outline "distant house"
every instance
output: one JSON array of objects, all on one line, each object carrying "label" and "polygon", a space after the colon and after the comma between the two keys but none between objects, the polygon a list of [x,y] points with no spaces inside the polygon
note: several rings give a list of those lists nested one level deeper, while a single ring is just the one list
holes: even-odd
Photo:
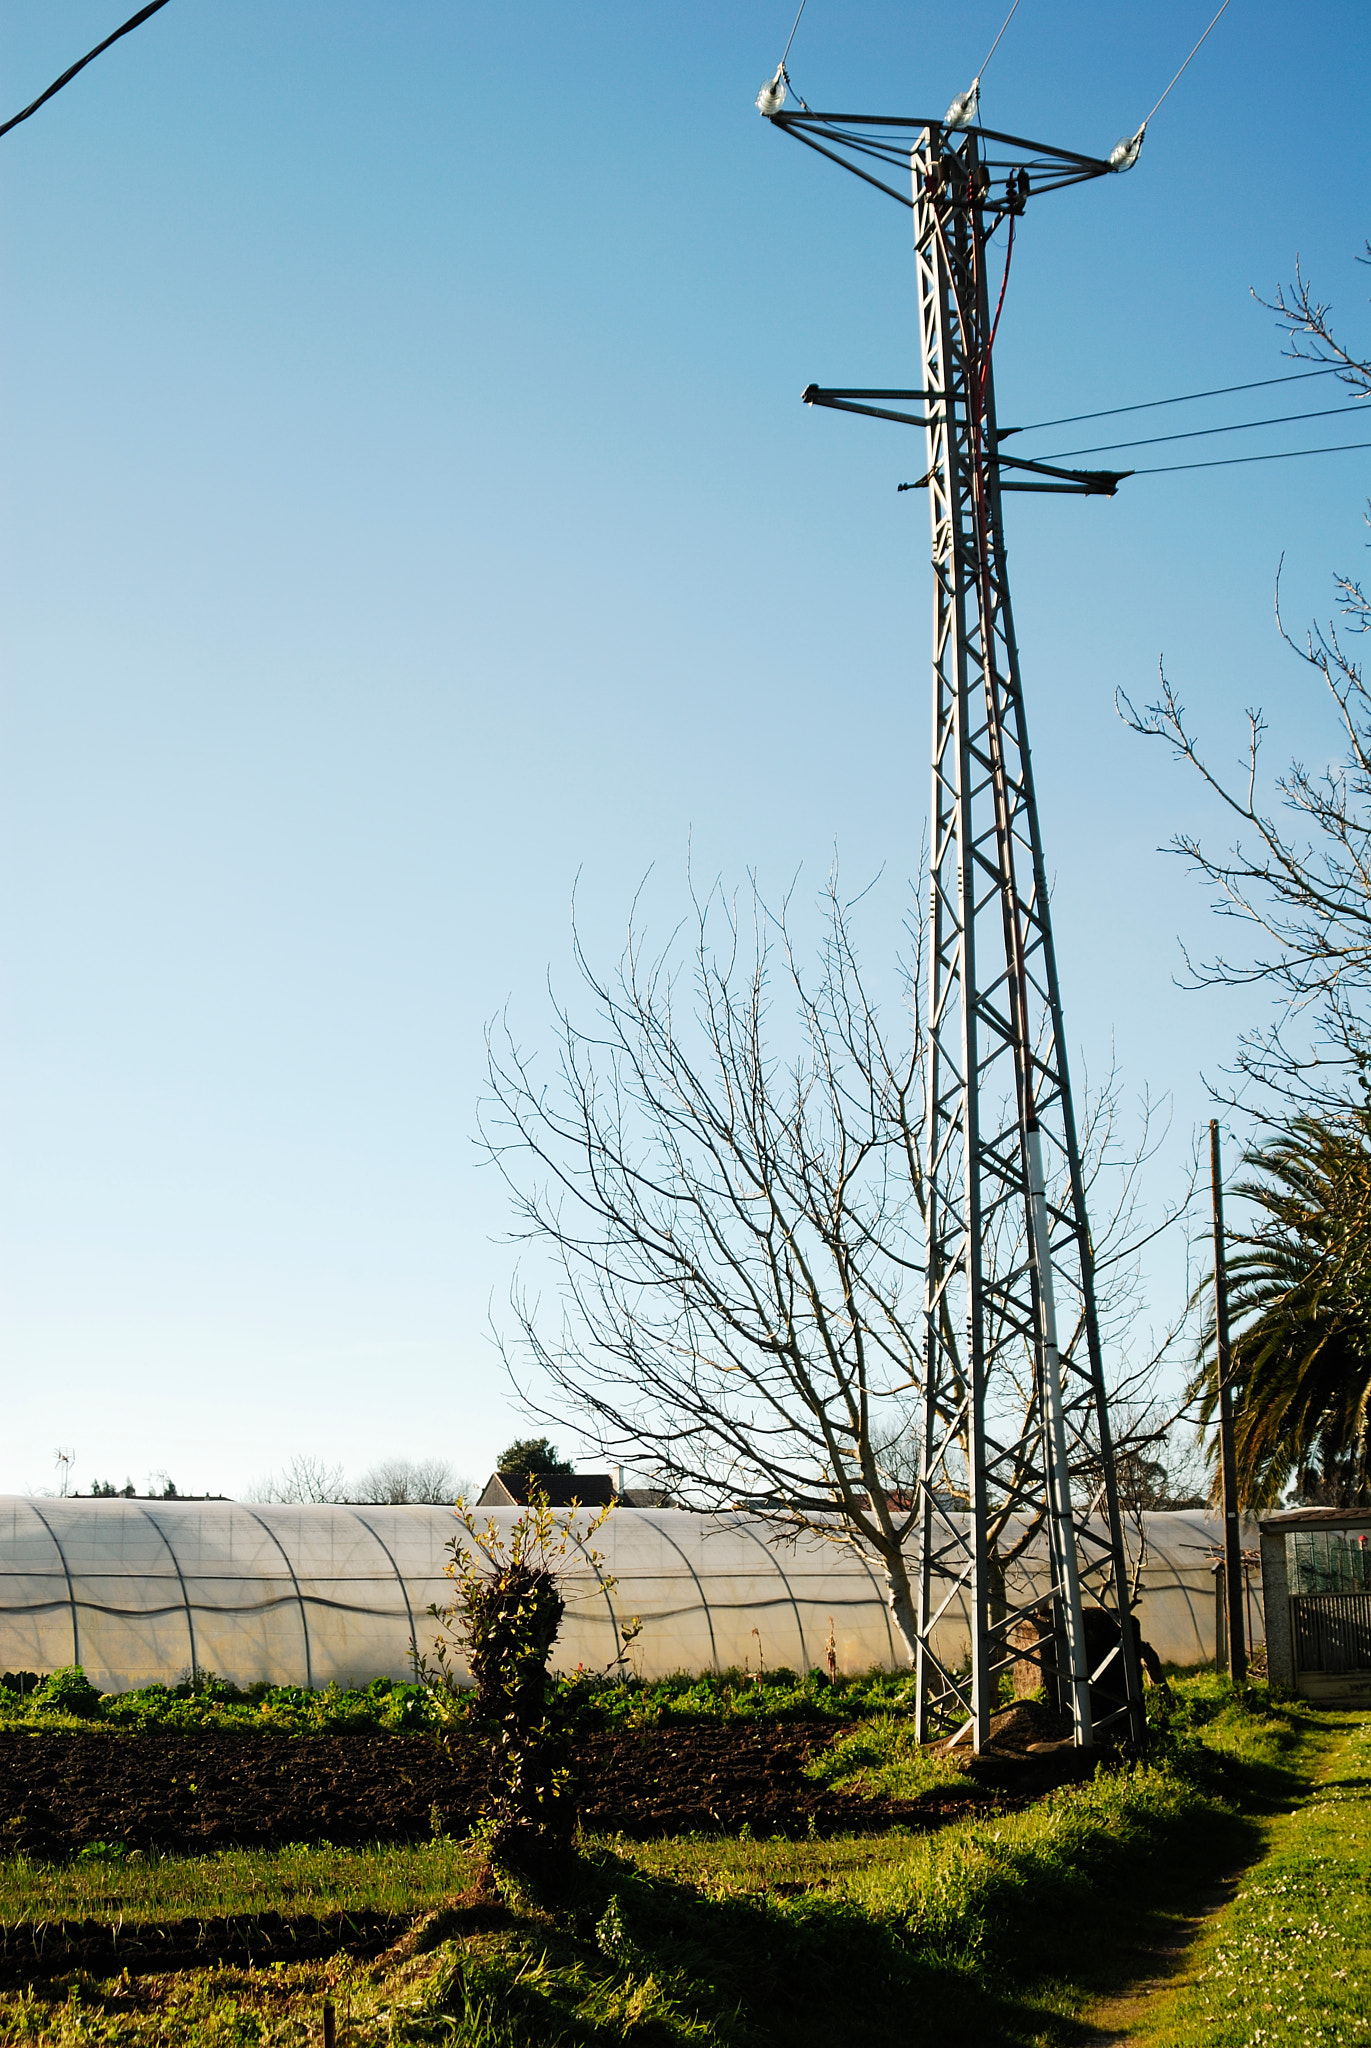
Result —
[{"label": "distant house", "polygon": [[587,1474],[544,1472],[531,1475],[498,1470],[491,1475],[477,1503],[478,1507],[528,1506],[534,1487],[554,1507],[563,1508],[575,1504],[596,1508],[613,1504],[640,1509],[670,1506],[669,1496],[662,1489],[646,1488],[619,1489],[612,1474]]},{"label": "distant house", "polygon": [[608,1506],[617,1499],[610,1474],[587,1474],[544,1472],[531,1475],[498,1470],[491,1475],[477,1503],[478,1507],[528,1506],[533,1488],[554,1507],[568,1507],[574,1504],[590,1507]]}]

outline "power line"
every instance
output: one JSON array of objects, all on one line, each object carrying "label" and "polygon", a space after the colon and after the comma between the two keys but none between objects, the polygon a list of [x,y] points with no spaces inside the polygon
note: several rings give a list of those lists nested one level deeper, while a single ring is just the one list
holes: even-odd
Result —
[{"label": "power line", "polygon": [[1224,458],[1179,465],[1168,465],[1131,471],[1132,476],[1173,473],[1219,466],[1230,466],[1275,460],[1294,459],[1309,456],[1371,448],[1371,441],[1352,444],[1339,444],[1334,446],[1291,451],[1286,451],[1242,457]]},{"label": "power line", "polygon": [[1003,24],[977,74],[977,80],[981,78],[1011,22],[1021,0],[1014,0]]},{"label": "power line", "polygon": [[1222,0],[1220,7],[1199,39],[1142,124],[1145,129],[1182,75],[1230,3],[1230,0]]},{"label": "power line", "polygon": [[781,69],[783,70],[806,4],[806,0],[800,0],[800,5],[784,50],[781,61]]},{"label": "power line", "polygon": [[1355,402],[1351,405],[1316,410],[1297,415],[1283,415],[1261,420],[1142,438],[1122,443],[1100,444],[1087,448],[1033,456],[1035,460],[1052,461],[1114,450],[1124,450],[1163,444],[1189,438],[1203,438],[1231,432],[1251,430],[1331,416],[1341,416],[1353,412],[1366,412],[1367,406]]},{"label": "power line", "polygon": [[1227,8],[1230,0],[1223,0],[1216,13],[1150,112],[1132,136],[1121,138],[1109,155],[1108,168],[1115,172],[1126,171],[1136,163],[1144,141],[1149,123],[1155,115]]},{"label": "power line", "polygon": [[29,118],[44,104],[69,83],[93,60],[167,4],[167,0],[151,0],[142,9],[66,71],[29,105],[0,126],[0,137]]},{"label": "power line", "polygon": [[1083,423],[1097,419],[1115,417],[1123,414],[1252,390],[1339,372],[1342,365],[1328,365],[1323,368],[1290,373],[1267,379],[1231,386],[1106,409],[1084,415],[1066,416],[1011,430],[1016,433],[1031,432],[1057,425]]}]

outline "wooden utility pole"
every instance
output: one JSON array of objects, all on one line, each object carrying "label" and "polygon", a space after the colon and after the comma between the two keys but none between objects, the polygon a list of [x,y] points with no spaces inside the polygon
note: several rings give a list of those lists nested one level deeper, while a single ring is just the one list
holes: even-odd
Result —
[{"label": "wooden utility pole", "polygon": [[1210,1120],[1210,1139],[1213,1216],[1215,1337],[1218,1392],[1220,1467],[1224,1529],[1224,1570],[1227,1670],[1235,1685],[1245,1681],[1247,1666],[1244,1626],[1244,1583],[1233,1427],[1230,1347],[1220,1139],[1218,1121]]}]

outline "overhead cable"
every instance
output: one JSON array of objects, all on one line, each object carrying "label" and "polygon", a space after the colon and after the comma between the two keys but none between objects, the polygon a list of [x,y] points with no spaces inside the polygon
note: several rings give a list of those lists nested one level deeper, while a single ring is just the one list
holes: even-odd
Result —
[{"label": "overhead cable", "polygon": [[982,75],[1017,10],[1019,0],[1013,0],[1010,10],[983,63],[968,89],[954,98],[944,117],[944,125],[950,129],[961,130],[970,126],[977,120]]},{"label": "overhead cable", "polygon": [[1014,0],[1003,24],[977,74],[978,84],[1005,33],[1017,10],[1020,0]]},{"label": "overhead cable", "polygon": [[1230,0],[1223,0],[1214,16],[1142,124],[1144,130],[1153,118],[1200,48],[1230,3]]},{"label": "overhead cable", "polygon": [[1148,115],[1131,137],[1121,138],[1110,153],[1107,164],[1111,172],[1121,173],[1130,169],[1137,163],[1149,124],[1204,42],[1229,4],[1229,0],[1222,0],[1222,4],[1197,42]]},{"label": "overhead cable", "polygon": [[[757,109],[767,119],[779,112],[785,101],[788,89],[792,89],[786,68],[786,62],[807,0],[801,1],[781,59],[772,78],[762,85],[755,102]],[[799,105],[807,110],[805,100],[797,94]]]},{"label": "overhead cable", "polygon": [[1190,438],[1202,438],[1231,432],[1251,430],[1331,416],[1340,416],[1353,412],[1366,413],[1366,405],[1355,403],[1351,405],[1315,410],[1297,415],[1283,415],[1260,420],[1141,438],[1122,443],[1098,444],[1087,448],[1043,454],[1039,459],[1046,461],[1060,460],[1069,457],[1158,445]]},{"label": "overhead cable", "polygon": [[167,0],[150,0],[150,4],[146,5],[114,32],[65,72],[31,103],[0,126],[0,137],[32,116],[37,110],[77,76],[93,60],[167,4]]},{"label": "overhead cable", "polygon": [[1012,430],[1017,433],[1031,432],[1059,425],[1079,423],[1223,395],[1228,395],[1334,373],[1340,369],[1341,365],[1329,365],[1324,368],[1284,374],[1273,378],[1150,401],[1139,402],[1080,415],[1060,417]]},{"label": "overhead cable", "polygon": [[1244,457],[1224,458],[1179,465],[1168,465],[1136,470],[1130,473],[1135,476],[1172,473],[1208,468],[1296,458],[1371,448],[1371,441],[1291,451],[1281,451]]},{"label": "overhead cable", "polygon": [[784,68],[797,29],[806,4],[806,0],[800,0],[800,5],[797,13],[781,59],[781,68]]}]

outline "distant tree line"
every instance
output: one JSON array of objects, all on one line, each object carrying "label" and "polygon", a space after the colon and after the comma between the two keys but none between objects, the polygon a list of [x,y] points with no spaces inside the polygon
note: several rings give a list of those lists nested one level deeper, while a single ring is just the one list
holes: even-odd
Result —
[{"label": "distant tree line", "polygon": [[419,1459],[393,1458],[382,1460],[358,1476],[348,1479],[341,1465],[332,1465],[312,1455],[297,1454],[280,1473],[271,1475],[249,1489],[248,1498],[261,1502],[385,1505],[427,1504],[452,1506],[459,1494],[471,1494],[471,1482],[459,1476],[446,1460],[436,1457]]},{"label": "distant tree line", "polygon": [[[308,1454],[297,1454],[283,1470],[262,1480],[249,1489],[247,1497],[256,1502],[373,1505],[453,1505],[460,1496],[471,1500],[477,1491],[471,1480],[460,1476],[449,1462],[437,1457],[414,1459],[399,1457],[382,1460],[358,1476],[347,1478],[343,1467]],[[570,1474],[575,1468],[546,1437],[516,1439],[500,1453],[496,1469],[523,1479],[535,1479],[541,1474]],[[163,1474],[164,1484],[140,1494],[130,1479],[122,1488],[110,1481],[96,1480],[88,1491],[91,1498],[150,1499],[221,1498],[225,1496],[186,1496]]]}]

